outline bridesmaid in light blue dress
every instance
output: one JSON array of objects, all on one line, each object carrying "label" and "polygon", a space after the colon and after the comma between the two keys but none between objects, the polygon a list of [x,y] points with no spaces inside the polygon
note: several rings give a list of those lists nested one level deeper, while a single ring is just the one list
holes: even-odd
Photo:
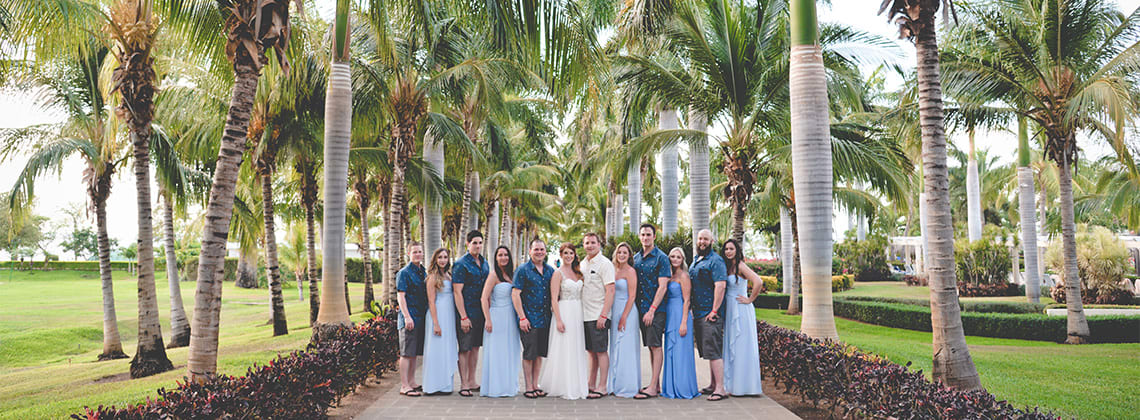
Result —
[{"label": "bridesmaid in light blue dress", "polygon": [[425,326],[429,328],[425,335],[424,363],[422,387],[425,394],[448,393],[453,392],[454,376],[457,372],[458,352],[458,345],[455,328],[456,309],[453,296],[450,276],[451,268],[449,252],[442,248],[433,253],[426,280],[429,307]]},{"label": "bridesmaid in light blue dress", "polygon": [[513,261],[508,247],[501,246],[495,251],[494,266],[485,282],[481,300],[485,317],[482,360],[482,384],[480,395],[487,397],[515,397],[519,388],[518,380],[521,366],[521,345],[518,327],[519,321],[512,302],[512,291]]},{"label": "bridesmaid in light blue dress", "polygon": [[612,260],[615,268],[615,289],[613,305],[614,313],[621,311],[616,323],[611,326],[609,356],[610,361],[607,387],[615,396],[629,398],[636,396],[641,387],[639,315],[635,303],[637,284],[636,272],[629,263],[633,253],[631,248],[626,242],[616,245]]},{"label": "bridesmaid in light blue dress", "polygon": [[692,332],[692,316],[690,310],[690,281],[684,251],[679,248],[675,248],[668,252],[673,274],[668,284],[667,292],[666,313],[667,324],[664,336],[664,364],[662,374],[662,386],[661,395],[668,398],[681,399],[692,399],[701,394],[697,384],[694,354],[695,350]]},{"label": "bridesmaid in light blue dress", "polygon": [[[725,385],[728,393],[735,396],[748,395],[762,395],[762,389],[757,336],[756,313],[752,303],[763,288],[763,280],[743,262],[743,256],[737,243],[730,239],[724,244],[723,253],[728,275],[725,295],[726,307],[726,320],[724,344],[724,365]],[[753,287],[750,295],[747,282],[751,280]]]}]

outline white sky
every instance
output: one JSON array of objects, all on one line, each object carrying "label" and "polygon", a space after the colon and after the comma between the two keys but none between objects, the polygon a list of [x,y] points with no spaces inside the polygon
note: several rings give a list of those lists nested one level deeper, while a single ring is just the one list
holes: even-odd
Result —
[{"label": "white sky", "polygon": [[[843,22],[857,29],[895,40],[903,54],[898,60],[904,68],[913,68],[914,48],[910,43],[897,40],[897,29],[882,16],[876,15],[880,0],[832,0],[831,8],[821,7],[820,22]],[[82,163],[77,157],[65,163],[61,177],[43,177],[37,181],[37,213],[55,220],[64,220],[66,216],[62,211],[72,203],[86,203],[85,190],[81,182]],[[135,241],[137,229],[134,199],[133,177],[129,171],[121,171],[108,201],[108,234],[124,245]],[[35,124],[57,122],[63,117],[60,113],[35,107],[32,95],[28,92],[0,90],[0,128],[22,127]],[[1016,153],[1016,138],[1008,132],[978,133],[978,147],[985,148],[1008,163]],[[22,168],[23,159],[17,158],[0,163],[0,190],[9,190]],[[1140,6],[1140,0],[1118,0],[1121,10],[1129,12]],[[846,217],[836,217],[834,227],[837,238],[848,228]],[[1091,156],[1099,156],[1108,152],[1107,148],[1097,145],[1090,147],[1086,142],[1086,153]],[[964,137],[951,134],[951,142],[964,142]],[[687,204],[682,203],[681,211],[687,213]],[[64,254],[65,259],[72,257]]]}]

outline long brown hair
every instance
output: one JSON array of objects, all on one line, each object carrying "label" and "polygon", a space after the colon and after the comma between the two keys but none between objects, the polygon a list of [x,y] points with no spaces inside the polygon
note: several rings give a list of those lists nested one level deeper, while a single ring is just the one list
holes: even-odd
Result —
[{"label": "long brown hair", "polygon": [[611,259],[612,262],[616,264],[618,260],[617,255],[618,250],[624,247],[627,251],[629,255],[625,264],[628,266],[632,266],[632,260],[634,253],[630,245],[624,241],[617,244],[614,249]]},{"label": "long brown hair", "polygon": [[[428,267],[427,284],[438,290],[442,289],[444,279],[450,277],[451,268],[450,253],[446,248],[440,248],[433,252]],[[447,264],[441,268],[436,262],[440,253],[446,253],[449,258]]]},{"label": "long brown hair", "polygon": [[583,274],[580,269],[580,263],[579,258],[574,245],[568,242],[562,244],[559,249],[559,257],[567,249],[571,250],[574,254],[574,258],[570,264],[572,271],[581,278]]},{"label": "long brown hair", "polygon": [[[499,281],[504,282],[511,282],[511,278],[514,271],[514,267],[513,258],[509,247],[505,246],[499,246],[495,251],[492,261],[496,275]],[[508,260],[505,269],[497,263],[497,257],[499,250],[505,250]]]}]

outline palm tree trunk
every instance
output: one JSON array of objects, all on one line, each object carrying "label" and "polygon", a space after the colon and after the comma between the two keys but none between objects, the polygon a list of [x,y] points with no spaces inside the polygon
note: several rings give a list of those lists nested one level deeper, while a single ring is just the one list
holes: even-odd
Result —
[{"label": "palm tree trunk", "polygon": [[[910,22],[915,31],[919,93],[920,122],[923,142],[923,159],[926,200],[928,212],[927,231],[930,248],[927,271],[929,279],[933,345],[933,378],[951,387],[961,389],[980,389],[981,383],[966,343],[961,320],[955,272],[953,234],[951,221],[946,146],[940,78],[939,61],[934,19],[935,10],[922,10],[920,19]],[[937,2],[925,2],[935,5],[929,9],[937,9]]]},{"label": "palm tree trunk", "polygon": [[788,315],[797,315],[801,314],[801,305],[800,292],[802,284],[801,260],[800,247],[800,238],[798,232],[797,214],[793,211],[789,212],[789,217],[792,228],[792,248],[790,261],[792,268],[792,281],[789,290],[789,302],[787,312]]},{"label": "palm tree trunk", "polygon": [[494,258],[495,251],[498,247],[500,243],[499,239],[500,217],[500,201],[496,200],[492,203],[492,207],[487,222],[487,237],[489,243],[485,250],[485,253],[488,258]]},{"label": "palm tree trunk", "polygon": [[189,321],[186,315],[182,298],[175,245],[175,236],[173,210],[170,194],[160,191],[159,195],[163,198],[163,211],[164,243],[167,273],[171,306],[171,328],[172,334],[171,341],[167,344],[167,348],[188,347],[190,338],[190,328]]},{"label": "palm tree trunk", "polygon": [[370,202],[367,189],[363,187],[357,189],[357,195],[360,211],[360,242],[361,258],[364,269],[364,311],[371,311],[371,307],[374,300],[372,263],[371,259],[370,228],[368,213]]},{"label": "palm tree trunk", "polygon": [[1083,311],[1083,305],[1081,293],[1081,285],[1077,263],[1077,253],[1075,237],[1074,204],[1072,190],[1071,163],[1065,158],[1058,164],[1058,173],[1061,203],[1062,227],[1062,238],[1064,261],[1063,280],[1066,292],[1067,322],[1067,344],[1085,344],[1089,342],[1090,332],[1086,317]]},{"label": "palm tree trunk", "polygon": [[[927,231],[929,216],[927,205],[926,192],[919,193],[919,220],[920,224],[919,228],[922,246],[922,259],[925,264],[929,264],[930,258],[929,249],[930,251],[930,237]],[[920,274],[926,276],[926,265],[924,265],[924,269]],[[923,182],[922,188],[925,189],[925,182]]]},{"label": "palm tree trunk", "polygon": [[732,215],[733,216],[732,229],[730,236],[739,243],[743,244],[745,221],[745,208],[747,203],[742,202],[734,196],[735,197],[731,197]]},{"label": "palm tree trunk", "polygon": [[271,298],[271,312],[274,332],[272,336],[288,335],[287,321],[285,316],[283,295],[280,278],[275,230],[274,209],[272,189],[272,170],[266,165],[258,163],[261,181],[263,218],[264,222],[267,274]]},{"label": "palm tree trunk", "polygon": [[[404,196],[403,186],[404,182],[404,169],[395,164],[391,186],[390,201],[386,223],[388,228],[386,238],[390,243],[386,248],[386,259],[389,263],[387,276],[394,282],[397,273],[402,267],[398,262],[402,251],[403,234],[402,223],[400,219]],[[395,295],[394,283],[392,287],[387,288],[389,295],[384,298],[390,303]]]},{"label": "palm tree trunk", "polygon": [[780,211],[780,218],[781,256],[783,282],[782,293],[787,294],[791,294],[791,289],[794,279],[794,252],[792,220],[787,209],[781,206]]},{"label": "palm tree trunk", "polygon": [[154,271],[153,226],[150,187],[150,156],[149,149],[151,137],[150,120],[140,121],[134,113],[128,120],[131,130],[137,198],[138,243],[137,247],[138,263],[137,277],[138,291],[138,347],[130,365],[130,374],[132,378],[141,378],[174,369],[173,365],[166,354],[160,322]]},{"label": "palm tree trunk", "polygon": [[472,230],[477,230],[479,226],[479,220],[478,213],[473,209],[480,203],[480,180],[479,173],[473,169],[469,167],[465,176],[464,188],[464,204],[462,208],[460,235],[465,238],[466,233]]},{"label": "palm tree trunk", "polygon": [[1019,166],[1017,170],[1019,189],[1019,201],[1020,223],[1026,272],[1025,283],[1026,297],[1030,303],[1040,303],[1040,280],[1038,269],[1037,237],[1035,207],[1035,190],[1032,170],[1029,166],[1030,161],[1028,143],[1027,123],[1025,117],[1020,117],[1018,129],[1019,141]]},{"label": "palm tree trunk", "polygon": [[982,236],[982,226],[983,222],[980,201],[980,181],[978,171],[978,165],[975,154],[974,139],[975,132],[972,127],[968,132],[969,142],[969,146],[967,168],[967,199],[968,221],[968,237],[970,242],[981,240]]},{"label": "palm tree trunk", "polygon": [[625,234],[624,213],[624,208],[623,197],[620,191],[614,191],[614,209],[613,211],[615,235],[619,236]]},{"label": "palm tree trunk", "polygon": [[628,171],[627,178],[627,187],[630,217],[630,230],[636,233],[639,229],[641,222],[642,175],[640,169],[641,165],[639,161],[636,166]]},{"label": "palm tree trunk", "polygon": [[815,0],[796,0],[791,4],[793,41],[791,51],[790,83],[792,126],[792,161],[794,188],[796,196],[797,229],[800,235],[801,272],[804,297],[804,310],[800,330],[812,338],[838,339],[833,316],[831,289],[832,229],[832,200],[833,178],[829,124],[826,71],[823,66],[822,51],[818,43]]},{"label": "palm tree trunk", "polygon": [[259,286],[258,279],[256,255],[254,255],[254,250],[248,250],[243,247],[239,252],[237,271],[236,275],[235,286],[248,289],[254,289]]},{"label": "palm tree trunk", "polygon": [[320,276],[316,253],[315,214],[314,203],[310,202],[306,202],[302,204],[305,208],[306,224],[306,258],[310,297],[310,326],[315,325],[319,308],[320,294],[317,280]]},{"label": "palm tree trunk", "polygon": [[259,72],[252,64],[239,62],[234,64],[235,80],[228,114],[206,211],[199,261],[194,313],[192,323],[188,365],[190,379],[197,382],[212,381],[216,376],[219,323],[220,317],[224,259],[227,251],[226,246],[233,207],[235,189],[239,171],[244,152],[247,133]]},{"label": "palm tree trunk", "polygon": [[[690,141],[690,163],[689,167],[690,177],[690,196],[693,242],[695,247],[697,234],[704,229],[709,229],[709,219],[711,207],[710,200],[710,174],[709,169],[710,165],[709,158],[710,153],[707,136],[701,136]],[[689,129],[696,131],[705,132],[707,128],[707,119],[703,112],[691,108],[689,112]]]},{"label": "palm tree trunk", "polygon": [[507,249],[512,249],[513,242],[511,237],[510,218],[510,205],[509,201],[500,200],[502,213],[501,218],[500,241],[500,245],[509,247]]},{"label": "palm tree trunk", "polygon": [[[106,197],[107,193],[94,193],[91,198],[94,204],[96,217],[97,238],[103,303],[103,351],[98,357],[99,361],[127,358],[128,356],[124,353],[117,324],[110,258],[110,244],[107,232],[107,225],[105,201],[100,197]],[[110,178],[108,176],[106,183],[109,187]],[[102,189],[96,185],[96,189]]]},{"label": "palm tree trunk", "polygon": [[[664,148],[661,155],[662,172],[662,230],[665,235],[670,235],[678,230],[678,209],[679,199],[678,162],[679,158],[677,145],[673,144]],[[674,130],[679,128],[678,111],[673,108],[659,111],[661,130]]]},{"label": "palm tree trunk", "polygon": [[332,63],[329,78],[325,113],[324,170],[324,207],[322,227],[322,287],[323,291],[316,323],[313,328],[315,337],[325,337],[352,324],[348,318],[348,306],[346,301],[345,254],[345,226],[348,156],[352,111],[352,95],[350,70],[348,62],[336,60]]},{"label": "palm tree trunk", "polygon": [[[424,231],[424,251],[429,254],[442,247],[442,225],[441,204],[438,200],[427,199],[428,203],[424,208],[424,217],[423,221]],[[424,134],[423,155],[430,168],[439,176],[443,178],[445,167],[444,145],[442,141],[436,141],[430,130]],[[462,220],[467,220],[471,203],[470,171],[465,180],[465,187],[463,201]],[[425,169],[424,180],[429,183],[429,171]]]}]

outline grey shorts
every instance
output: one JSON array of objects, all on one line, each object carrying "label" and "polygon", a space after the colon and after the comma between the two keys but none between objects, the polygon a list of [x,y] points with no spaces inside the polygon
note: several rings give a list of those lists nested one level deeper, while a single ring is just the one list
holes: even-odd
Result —
[{"label": "grey shorts", "polygon": [[462,353],[470,351],[483,345],[483,326],[485,322],[483,318],[470,317],[471,327],[468,332],[464,332],[460,326],[461,321],[457,318],[456,325],[456,333],[458,344],[458,352]]},{"label": "grey shorts", "polygon": [[425,330],[421,322],[416,324],[414,329],[410,331],[403,327],[399,328],[399,355],[402,357],[413,357],[422,356],[424,352],[425,334]]},{"label": "grey shorts", "polygon": [[[663,310],[659,312],[655,312],[650,326],[639,324],[642,337],[642,342],[645,347],[663,347],[663,335],[667,325],[666,318],[666,314]],[[642,320],[638,318],[638,323]]]},{"label": "grey shorts", "polygon": [[694,318],[694,338],[700,357],[706,360],[717,360],[722,359],[724,336],[724,330],[725,322],[724,317],[718,314],[717,318],[715,322],[707,322],[704,317]]},{"label": "grey shorts", "polygon": [[539,328],[531,327],[529,332],[519,331],[520,339],[523,349],[523,360],[535,360],[540,357],[546,357],[548,353],[549,327]]},{"label": "grey shorts", "polygon": [[599,353],[603,353],[608,351],[608,345],[611,322],[608,318],[605,322],[605,328],[601,329],[597,329],[597,321],[584,321],[585,343],[585,347],[588,352]]}]

